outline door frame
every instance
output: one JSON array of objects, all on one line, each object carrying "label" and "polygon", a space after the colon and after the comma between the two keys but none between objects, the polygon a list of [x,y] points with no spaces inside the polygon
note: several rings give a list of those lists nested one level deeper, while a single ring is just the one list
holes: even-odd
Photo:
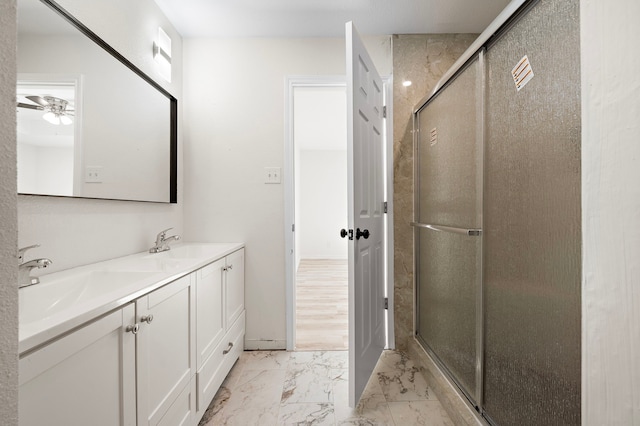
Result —
[{"label": "door frame", "polygon": [[[346,87],[346,76],[326,75],[328,76],[287,76],[285,87],[285,156],[283,169],[284,193],[285,273],[286,297],[286,351],[295,351],[295,326],[296,322],[295,313],[295,263],[296,253],[294,228],[295,220],[295,169],[294,160],[295,156],[294,133],[294,88],[299,87]],[[394,318],[394,281],[393,212],[393,115],[392,76],[384,76],[383,80],[387,117],[385,121],[385,168],[386,172],[385,181],[387,212],[385,220],[385,240],[386,292],[388,300],[388,307],[386,321],[386,348],[395,349]],[[336,228],[336,239],[340,235]]]}]

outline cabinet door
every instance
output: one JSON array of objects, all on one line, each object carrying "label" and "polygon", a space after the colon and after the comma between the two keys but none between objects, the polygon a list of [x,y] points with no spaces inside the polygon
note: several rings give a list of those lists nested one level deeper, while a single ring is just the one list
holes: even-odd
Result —
[{"label": "cabinet door", "polygon": [[196,363],[198,370],[211,354],[222,338],[225,332],[223,309],[223,277],[225,265],[225,260],[221,259],[204,267],[196,272],[196,323],[197,361]]},{"label": "cabinet door", "polygon": [[137,336],[138,426],[147,425],[157,425],[174,402],[189,385],[191,377],[194,372],[195,356],[194,318],[192,311],[194,304],[194,295],[191,284],[193,274],[175,281],[141,298],[136,301],[136,318],[140,326]]},{"label": "cabinet door", "polygon": [[227,256],[226,259],[225,313],[226,320],[225,326],[228,330],[244,310],[244,248]]},{"label": "cabinet door", "polygon": [[69,426],[136,425],[135,389],[135,338],[133,334],[125,331],[126,326],[134,323],[134,305],[128,305],[20,359],[19,364],[20,385],[19,392],[19,417],[21,426],[62,425]]}]

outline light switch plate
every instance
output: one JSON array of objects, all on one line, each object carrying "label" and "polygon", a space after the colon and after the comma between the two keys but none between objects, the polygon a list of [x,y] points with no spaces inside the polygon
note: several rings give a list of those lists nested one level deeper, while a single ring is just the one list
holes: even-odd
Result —
[{"label": "light switch plate", "polygon": [[265,167],[264,172],[265,170],[265,184],[280,184],[281,182],[281,168],[277,167]]},{"label": "light switch plate", "polygon": [[85,169],[85,183],[102,183],[103,169],[101,166],[87,166]]}]

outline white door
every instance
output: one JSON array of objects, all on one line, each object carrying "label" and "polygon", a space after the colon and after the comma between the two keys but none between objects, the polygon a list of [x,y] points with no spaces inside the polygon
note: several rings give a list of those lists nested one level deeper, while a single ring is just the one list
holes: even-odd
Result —
[{"label": "white door", "polygon": [[353,231],[349,243],[349,401],[351,408],[356,406],[381,354],[385,344],[384,287],[384,239],[383,114],[383,83],[354,26],[350,21],[346,26],[347,80],[348,178],[349,228]]}]

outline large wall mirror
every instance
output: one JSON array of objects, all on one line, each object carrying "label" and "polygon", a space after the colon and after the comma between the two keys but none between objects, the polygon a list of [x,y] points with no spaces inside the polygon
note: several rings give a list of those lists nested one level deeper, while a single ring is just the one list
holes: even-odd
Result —
[{"label": "large wall mirror", "polygon": [[18,149],[18,193],[26,194],[175,203],[177,198],[177,100],[58,5],[50,0],[18,0],[18,79],[17,83]]}]

